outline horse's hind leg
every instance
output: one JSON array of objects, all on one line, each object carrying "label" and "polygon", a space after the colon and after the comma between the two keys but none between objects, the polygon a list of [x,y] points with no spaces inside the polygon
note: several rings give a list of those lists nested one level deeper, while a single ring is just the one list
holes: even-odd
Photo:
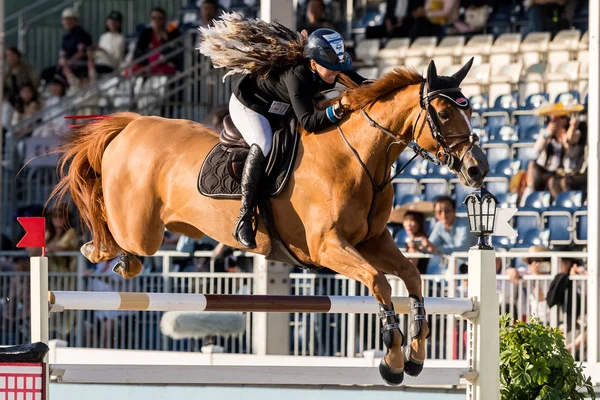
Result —
[{"label": "horse's hind leg", "polygon": [[80,251],[90,262],[95,263],[99,263],[105,261],[110,260],[114,258],[119,254],[118,251],[109,252],[105,248],[101,248],[98,257],[94,256],[95,245],[93,241],[89,241],[81,246]]},{"label": "horse's hind leg", "polygon": [[405,368],[402,348],[404,337],[398,326],[398,318],[394,311],[391,296],[391,288],[384,273],[378,270],[344,239],[332,232],[321,247],[321,253],[319,259],[319,263],[345,276],[363,283],[368,287],[380,306],[380,316],[382,323],[382,334],[384,343],[389,351],[381,362],[379,370],[383,379],[390,385],[399,385],[403,382]]},{"label": "horse's hind leg", "polygon": [[396,245],[389,231],[386,229],[380,237],[361,243],[356,249],[380,271],[386,274],[398,276],[403,280],[409,293],[409,334],[411,341],[410,346],[404,346],[404,371],[411,376],[418,376],[423,368],[423,364],[426,357],[426,343],[430,330],[426,315],[424,300],[422,294],[422,287],[420,274],[418,270],[400,251]]}]

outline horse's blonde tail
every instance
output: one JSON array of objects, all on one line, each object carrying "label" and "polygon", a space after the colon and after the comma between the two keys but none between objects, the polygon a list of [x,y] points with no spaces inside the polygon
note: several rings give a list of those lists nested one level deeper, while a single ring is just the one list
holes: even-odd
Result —
[{"label": "horse's blonde tail", "polygon": [[100,121],[81,126],[66,138],[66,142],[55,151],[62,154],[57,167],[60,180],[50,195],[50,199],[56,198],[58,204],[62,203],[69,192],[79,211],[82,225],[91,232],[94,245],[93,258],[100,258],[100,252],[116,254],[121,250],[108,228],[106,220],[102,186],[101,167],[103,154],[109,143],[130,123],[141,116],[139,114],[125,112],[111,115]]}]

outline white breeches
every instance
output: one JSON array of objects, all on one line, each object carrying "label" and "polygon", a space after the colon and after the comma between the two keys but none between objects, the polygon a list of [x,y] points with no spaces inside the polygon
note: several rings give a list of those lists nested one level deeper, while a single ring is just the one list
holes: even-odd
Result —
[{"label": "white breeches", "polygon": [[264,156],[268,156],[272,146],[272,139],[273,133],[269,122],[267,118],[244,105],[232,94],[230,99],[229,106],[230,116],[233,122],[245,140],[250,145],[257,144],[261,149]]}]

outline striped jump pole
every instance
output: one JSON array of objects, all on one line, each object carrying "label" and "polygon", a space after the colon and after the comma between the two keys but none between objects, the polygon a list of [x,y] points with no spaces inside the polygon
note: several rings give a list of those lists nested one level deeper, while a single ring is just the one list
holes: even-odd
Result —
[{"label": "striped jump pole", "polygon": [[[300,296],[278,295],[217,295],[162,293],[87,292],[61,291],[48,291],[47,258],[34,256],[31,260],[32,272],[32,313],[32,332],[37,339],[47,342],[48,310],[55,312],[66,310],[108,310],[161,311],[237,312],[291,313],[298,312],[331,313],[378,313],[378,304],[374,298],[355,296]],[[495,251],[491,250],[470,249],[469,254],[469,267],[468,298],[424,298],[428,314],[450,314],[459,315],[468,319],[468,372],[466,398],[470,400],[499,400],[499,302],[496,290]],[[394,297],[393,302],[398,313],[408,313],[408,297]]]},{"label": "striped jump pole", "polygon": [[[150,293],[104,292],[50,291],[48,300],[53,313],[65,310],[90,310],[167,311],[228,312],[309,313],[379,313],[379,305],[373,297],[367,296],[304,296],[282,295],[232,295],[204,294]],[[427,313],[440,315],[451,314],[468,317],[473,316],[474,306],[470,299],[462,298],[425,298]],[[409,297],[393,297],[396,312],[405,314],[409,312]]]}]

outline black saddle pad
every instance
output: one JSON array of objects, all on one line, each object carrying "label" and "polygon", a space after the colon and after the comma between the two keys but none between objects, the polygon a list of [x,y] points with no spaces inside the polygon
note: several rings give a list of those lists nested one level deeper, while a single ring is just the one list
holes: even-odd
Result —
[{"label": "black saddle pad", "polygon": [[[241,172],[248,153],[248,148],[239,146],[227,147],[219,142],[210,152],[202,164],[198,180],[198,189],[201,194],[208,197],[217,198],[237,199],[241,198]],[[273,143],[266,169],[266,175],[263,192],[268,193],[270,197],[275,197],[281,192],[288,180],[296,157],[299,138],[296,119],[277,131],[273,137]]]}]

